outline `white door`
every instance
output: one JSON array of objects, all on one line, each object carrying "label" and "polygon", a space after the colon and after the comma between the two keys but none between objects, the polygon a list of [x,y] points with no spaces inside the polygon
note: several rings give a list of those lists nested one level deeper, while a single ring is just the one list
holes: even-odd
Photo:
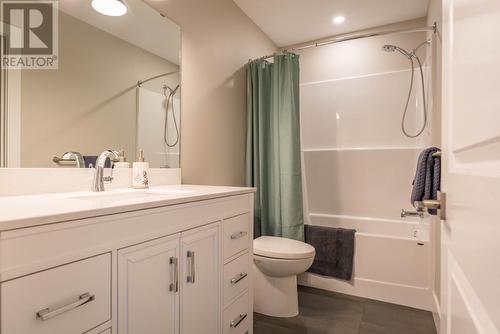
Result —
[{"label": "white door", "polygon": [[120,250],[118,254],[118,334],[179,334],[179,268],[180,234],[159,239]]},{"label": "white door", "polygon": [[220,283],[221,272],[220,257],[221,251],[219,243],[219,224],[214,224],[207,227],[200,228],[182,234],[181,242],[182,244],[182,270],[183,274],[181,278],[182,283],[181,288],[181,334],[199,334],[203,333],[212,334],[220,333],[220,308],[221,302]]},{"label": "white door", "polygon": [[442,222],[441,231],[441,334],[500,334],[500,0],[443,0],[443,25],[442,29],[443,61],[443,189],[447,194],[447,220]]}]

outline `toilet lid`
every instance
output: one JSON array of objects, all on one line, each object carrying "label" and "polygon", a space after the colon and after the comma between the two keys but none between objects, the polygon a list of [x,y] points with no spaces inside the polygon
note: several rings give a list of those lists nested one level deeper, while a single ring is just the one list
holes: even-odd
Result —
[{"label": "toilet lid", "polygon": [[254,254],[256,255],[273,258],[286,259],[303,259],[313,257],[315,254],[315,250],[313,246],[300,241],[280,237],[262,236],[254,240],[253,244],[254,248]]}]

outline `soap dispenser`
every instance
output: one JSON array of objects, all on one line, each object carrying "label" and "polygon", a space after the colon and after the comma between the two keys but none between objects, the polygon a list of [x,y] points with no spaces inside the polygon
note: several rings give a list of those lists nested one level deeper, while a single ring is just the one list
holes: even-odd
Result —
[{"label": "soap dispenser", "polygon": [[149,187],[148,173],[149,167],[149,163],[145,162],[143,150],[140,150],[137,159],[137,161],[133,163],[132,180],[132,187],[138,189],[143,189]]}]

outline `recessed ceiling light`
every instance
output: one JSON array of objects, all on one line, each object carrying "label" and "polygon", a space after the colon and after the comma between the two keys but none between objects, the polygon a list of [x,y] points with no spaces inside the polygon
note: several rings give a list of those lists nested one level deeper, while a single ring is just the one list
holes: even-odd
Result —
[{"label": "recessed ceiling light", "polygon": [[345,21],[345,17],[343,16],[336,16],[333,20],[334,23],[336,24],[340,24],[344,22]]},{"label": "recessed ceiling light", "polygon": [[125,15],[127,11],[127,7],[122,0],[92,0],[92,7],[98,12],[104,15],[111,16],[120,16]]}]

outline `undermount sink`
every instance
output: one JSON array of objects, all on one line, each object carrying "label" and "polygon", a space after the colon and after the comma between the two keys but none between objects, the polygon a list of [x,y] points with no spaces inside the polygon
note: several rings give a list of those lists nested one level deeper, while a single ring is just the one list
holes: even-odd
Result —
[{"label": "undermount sink", "polygon": [[120,190],[100,192],[96,192],[82,193],[65,196],[65,198],[79,200],[100,201],[104,201],[129,200],[140,199],[151,200],[154,198],[177,195],[187,194],[191,194],[195,192],[194,190],[166,189],[145,189],[141,190],[131,189],[125,190]]}]

